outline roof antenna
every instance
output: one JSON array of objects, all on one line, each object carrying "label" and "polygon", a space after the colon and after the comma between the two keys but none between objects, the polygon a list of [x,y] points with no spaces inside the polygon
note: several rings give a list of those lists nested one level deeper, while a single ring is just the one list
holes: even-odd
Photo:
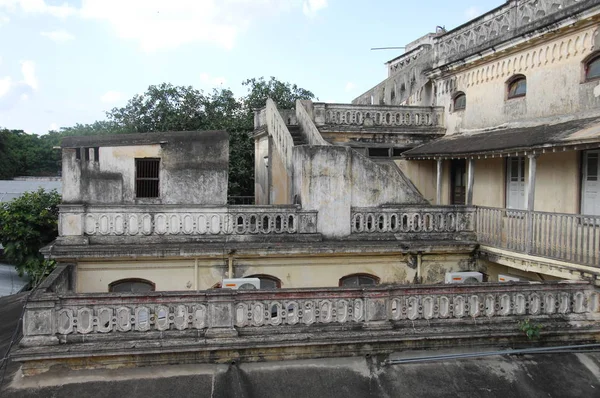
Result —
[{"label": "roof antenna", "polygon": [[374,48],[369,49],[372,50],[380,50],[397,49],[405,49],[405,47],[376,47]]}]

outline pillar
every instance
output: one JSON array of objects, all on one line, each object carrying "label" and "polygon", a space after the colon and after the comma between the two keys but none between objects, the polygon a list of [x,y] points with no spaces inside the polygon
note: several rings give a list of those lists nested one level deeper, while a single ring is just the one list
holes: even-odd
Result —
[{"label": "pillar", "polygon": [[437,170],[436,191],[436,205],[441,205],[442,203],[442,184],[443,164],[443,160],[444,159],[441,158],[437,159]]},{"label": "pillar", "polygon": [[466,205],[471,206],[473,205],[473,196],[474,174],[474,169],[475,159],[473,158],[469,158],[468,160],[467,171],[467,190]]}]

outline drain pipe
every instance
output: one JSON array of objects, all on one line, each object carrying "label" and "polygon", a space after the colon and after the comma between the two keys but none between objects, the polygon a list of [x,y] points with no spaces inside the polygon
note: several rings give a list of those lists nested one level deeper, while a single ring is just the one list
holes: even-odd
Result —
[{"label": "drain pipe", "polygon": [[423,253],[419,252],[417,254],[417,277],[420,284],[422,283],[422,254]]},{"label": "drain pipe", "polygon": [[199,290],[198,287],[199,287],[198,278],[198,258],[195,258],[194,271],[194,288],[197,292]]},{"label": "drain pipe", "polygon": [[228,256],[228,278],[231,279],[233,278],[233,255],[231,252]]}]

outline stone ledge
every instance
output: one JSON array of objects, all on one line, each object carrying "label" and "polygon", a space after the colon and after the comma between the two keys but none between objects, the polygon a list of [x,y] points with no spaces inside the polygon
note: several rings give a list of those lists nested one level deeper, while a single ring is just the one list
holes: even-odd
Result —
[{"label": "stone ledge", "polygon": [[[156,365],[203,363],[225,363],[233,361],[254,362],[315,358],[385,354],[400,350],[427,349],[496,344],[513,347],[532,345],[514,325],[509,328],[495,327],[452,333],[442,330],[417,336],[400,333],[396,330],[369,331],[361,336],[350,333],[335,333],[335,340],[329,339],[327,335],[322,333],[301,335],[292,341],[288,340],[237,338],[224,338],[219,340],[189,341],[185,344],[180,341],[148,342],[130,342],[114,345],[99,345],[91,343],[50,347],[41,347],[37,349],[20,349],[14,353],[13,358],[22,363],[23,374],[27,376],[43,373],[56,366],[73,370],[86,369],[133,367]],[[585,327],[542,331],[543,341],[536,343],[546,346],[558,345],[566,343],[583,343],[600,341],[600,329],[596,322],[591,322]]]}]

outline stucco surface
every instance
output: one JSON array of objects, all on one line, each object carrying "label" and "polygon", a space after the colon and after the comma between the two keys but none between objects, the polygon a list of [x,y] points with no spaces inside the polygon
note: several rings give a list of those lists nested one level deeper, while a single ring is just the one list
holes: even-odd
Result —
[{"label": "stucco surface", "polygon": [[[110,204],[126,204],[145,203],[218,205],[226,203],[227,194],[229,148],[227,131],[205,131],[198,132],[156,133],[157,137],[144,137],[132,138],[127,135],[107,138],[101,137],[71,137],[63,143],[63,203]],[[136,178],[135,158],[160,158],[159,183],[159,197],[150,199],[136,198],[135,184]],[[77,160],[76,152],[82,148],[93,153],[92,148],[98,148],[99,159],[88,159],[84,156]]]}]

